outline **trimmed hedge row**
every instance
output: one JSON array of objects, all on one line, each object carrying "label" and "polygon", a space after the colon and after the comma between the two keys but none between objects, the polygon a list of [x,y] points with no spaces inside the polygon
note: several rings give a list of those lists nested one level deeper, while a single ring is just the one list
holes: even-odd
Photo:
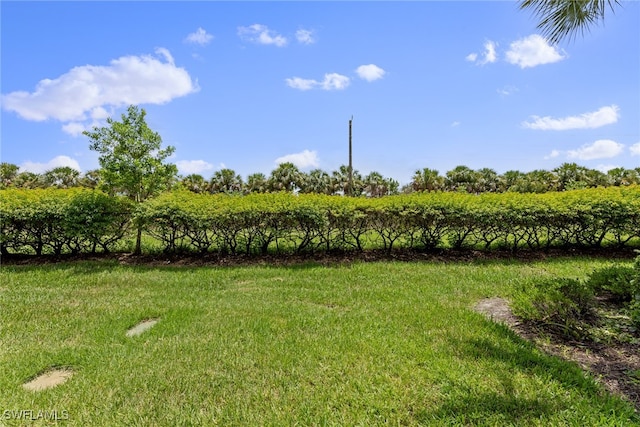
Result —
[{"label": "trimmed hedge row", "polygon": [[124,237],[130,223],[141,224],[146,233],[160,241],[166,251],[215,251],[232,254],[344,250],[362,250],[366,248],[383,248],[390,252],[397,247],[428,249],[440,247],[467,248],[508,248],[514,250],[522,247],[541,249],[556,246],[598,247],[608,243],[623,246],[640,237],[640,187],[577,190],[560,193],[530,194],[509,193],[497,194],[423,193],[370,199],[310,194],[255,194],[244,196],[197,194],[185,191],[165,193],[134,208],[129,201],[89,190],[0,190],[0,213],[2,217],[0,244],[3,253],[16,252],[29,248],[38,253],[47,252],[107,250]]},{"label": "trimmed hedge row", "polygon": [[133,204],[126,199],[117,197],[110,197],[103,193],[96,191],[76,188],[67,190],[49,189],[32,190],[10,189],[0,191],[0,251],[4,254],[11,252],[21,252],[28,248],[37,254],[48,253],[60,254],[64,252],[78,253],[83,252],[96,252],[98,248],[106,253],[126,235],[133,211]]},{"label": "trimmed hedge row", "polygon": [[389,251],[398,246],[419,249],[480,247],[485,248],[498,247],[514,249],[522,247],[537,249],[560,245],[567,246],[600,247],[604,244],[626,245],[634,238],[640,237],[640,187],[579,190],[561,193],[531,194],[508,193],[475,195],[451,193],[429,193],[395,196],[373,199],[317,195],[261,194],[244,196],[200,195],[189,193],[167,193],[144,204],[138,215],[147,232],[162,242],[168,252],[186,248],[203,252],[215,250],[225,253],[265,253],[270,250],[299,252],[316,250],[382,248]]}]

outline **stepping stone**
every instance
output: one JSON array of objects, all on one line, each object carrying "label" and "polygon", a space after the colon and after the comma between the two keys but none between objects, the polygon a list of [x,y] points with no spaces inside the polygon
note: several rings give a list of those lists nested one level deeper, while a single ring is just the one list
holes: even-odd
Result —
[{"label": "stepping stone", "polygon": [[141,322],[127,331],[125,336],[130,337],[137,336],[141,334],[151,328],[157,323],[159,319],[149,319]]},{"label": "stepping stone", "polygon": [[24,388],[31,391],[39,391],[55,387],[65,382],[69,378],[73,375],[73,371],[66,369],[55,369],[43,373],[29,382],[22,385]]}]

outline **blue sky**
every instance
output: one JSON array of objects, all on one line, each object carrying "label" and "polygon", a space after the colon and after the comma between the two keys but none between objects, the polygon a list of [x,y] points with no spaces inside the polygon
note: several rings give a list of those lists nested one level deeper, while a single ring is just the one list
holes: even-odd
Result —
[{"label": "blue sky", "polygon": [[428,167],[444,173],[460,164],[476,169],[488,167],[497,171],[551,169],[567,161],[602,170],[620,166],[632,169],[640,165],[640,3],[628,2],[583,36],[552,47],[540,36],[531,13],[520,11],[515,2],[102,2],[1,2],[1,159],[37,173],[64,164],[86,171],[99,165],[82,130],[105,124],[105,117],[119,118],[129,104],[136,104],[147,110],[147,123],[162,136],[164,144],[177,147],[173,159],[182,174],[201,173],[206,179],[225,166],[244,176],[258,171],[268,175],[281,161],[293,161],[305,172],[317,167],[329,172],[348,162],[348,120],[353,116],[354,168],[365,174],[374,170],[407,184],[415,170]]}]

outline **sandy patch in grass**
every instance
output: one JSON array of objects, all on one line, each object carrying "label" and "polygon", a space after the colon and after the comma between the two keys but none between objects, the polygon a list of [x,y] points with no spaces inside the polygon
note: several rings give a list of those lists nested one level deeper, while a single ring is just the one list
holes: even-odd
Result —
[{"label": "sandy patch in grass", "polygon": [[474,307],[475,311],[484,315],[491,320],[502,323],[504,323],[512,327],[518,325],[518,320],[512,313],[507,301],[502,298],[485,298],[477,303]]},{"label": "sandy patch in grass", "polygon": [[24,388],[31,391],[40,391],[46,389],[55,387],[63,383],[73,375],[72,371],[68,369],[54,369],[41,374],[27,383],[23,384]]},{"label": "sandy patch in grass", "polygon": [[148,319],[139,323],[135,326],[131,328],[126,332],[126,336],[129,337],[137,336],[148,330],[154,326],[160,319]]}]

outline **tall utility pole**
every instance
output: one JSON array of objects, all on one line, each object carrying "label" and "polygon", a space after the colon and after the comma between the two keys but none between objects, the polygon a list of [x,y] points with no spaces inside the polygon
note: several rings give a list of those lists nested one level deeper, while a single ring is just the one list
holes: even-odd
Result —
[{"label": "tall utility pole", "polygon": [[349,153],[348,176],[348,196],[353,196],[353,177],[352,154],[352,127],[353,115],[349,121]]}]

